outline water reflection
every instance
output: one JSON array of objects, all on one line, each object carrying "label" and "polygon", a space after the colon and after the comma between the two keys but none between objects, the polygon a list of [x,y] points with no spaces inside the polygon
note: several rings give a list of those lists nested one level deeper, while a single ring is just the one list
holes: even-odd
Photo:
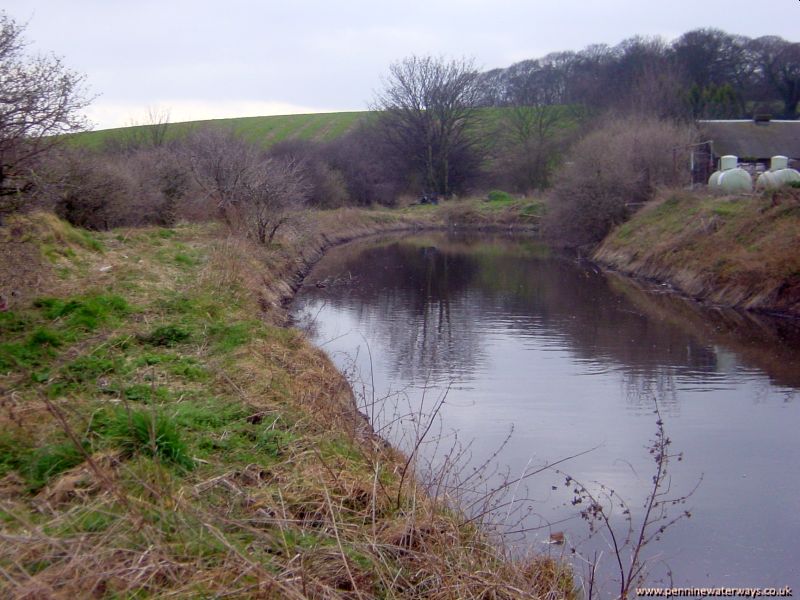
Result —
[{"label": "water reflection", "polygon": [[[425,237],[381,243],[359,243],[319,265],[312,275],[314,285],[305,286],[298,309],[323,300],[335,309],[356,308],[358,321],[369,323],[384,343],[398,372],[405,378],[423,379],[434,373],[470,374],[485,359],[479,338],[487,332],[473,326],[488,317],[492,328],[535,339],[538,348],[557,350],[568,344],[578,361],[584,361],[587,373],[623,366],[629,374],[646,378],[666,371],[680,372],[683,382],[698,381],[705,386],[724,381],[731,370],[747,365],[770,374],[777,385],[800,386],[800,329],[795,322],[717,310],[703,311],[699,306],[665,293],[654,293],[613,275],[611,282],[592,265],[548,256],[545,249],[530,242],[522,245],[507,238]],[[739,375],[747,376],[747,366]]]},{"label": "water reflection", "polygon": [[[652,471],[651,460],[645,449],[654,432],[653,399],[658,399],[675,447],[688,457],[673,473],[675,490],[687,491],[704,475],[704,483],[692,499],[695,515],[690,524],[678,523],[655,552],[669,560],[678,583],[720,585],[785,585],[797,577],[790,557],[800,551],[800,475],[791,458],[798,455],[796,391],[800,385],[800,333],[795,323],[700,307],[667,293],[659,286],[641,286],[566,256],[553,256],[537,243],[505,237],[446,236],[442,234],[360,242],[332,250],[310,275],[294,306],[298,322],[315,328],[314,337],[343,368],[354,360],[363,382],[378,399],[392,390],[407,390],[409,411],[425,389],[428,403],[450,385],[441,413],[443,435],[453,429],[469,446],[470,461],[479,464],[503,446],[496,462],[512,476],[596,446],[597,450],[569,462],[569,472],[584,481],[601,481],[629,499],[635,516]],[[520,526],[530,529],[525,542],[539,546],[550,532],[533,528],[555,522],[575,540],[586,536],[554,473],[545,473],[532,480],[522,496],[536,499]],[[424,451],[434,465],[448,446],[442,443]],[[408,432],[386,429],[401,447]],[[389,422],[400,410],[396,406],[379,413]],[[742,550],[748,544],[759,549],[757,555]],[[515,434],[505,442],[512,425]]]}]

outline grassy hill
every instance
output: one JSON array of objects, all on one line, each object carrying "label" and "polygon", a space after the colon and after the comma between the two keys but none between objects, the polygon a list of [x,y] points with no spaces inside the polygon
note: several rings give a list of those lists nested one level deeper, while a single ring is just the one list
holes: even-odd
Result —
[{"label": "grassy hill", "polygon": [[[169,124],[167,138],[178,138],[201,126],[214,125],[231,128],[244,136],[248,140],[262,144],[266,147],[286,139],[304,139],[316,141],[328,141],[348,132],[369,115],[368,111],[264,116],[192,121]],[[92,131],[77,134],[72,137],[74,143],[92,149],[100,149],[108,140],[118,140],[135,139],[140,136],[146,136],[149,125],[126,127]]]},{"label": "grassy hill", "polygon": [[[167,131],[167,139],[180,138],[196,128],[211,125],[231,128],[248,140],[262,145],[266,148],[278,142],[288,139],[301,139],[322,142],[332,140],[348,132],[375,113],[368,111],[262,116],[180,122],[170,124]],[[148,138],[147,131],[152,125],[140,125],[85,132],[70,136],[74,144],[90,149],[101,149],[106,142],[114,140],[122,142]],[[559,120],[553,132],[562,132],[577,127],[582,114],[573,107],[565,106],[553,106],[547,108],[549,114],[555,113]],[[504,128],[503,117],[510,109],[496,107],[481,109],[480,128],[493,133]],[[495,136],[490,135],[487,139],[492,140]]]}]

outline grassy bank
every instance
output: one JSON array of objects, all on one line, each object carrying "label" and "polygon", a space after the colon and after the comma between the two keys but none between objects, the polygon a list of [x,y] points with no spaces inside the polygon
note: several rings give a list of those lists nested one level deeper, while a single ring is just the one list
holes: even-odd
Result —
[{"label": "grassy bank", "polygon": [[599,262],[627,274],[667,282],[688,295],[713,303],[746,309],[778,312],[800,317],[800,215],[800,190],[788,190],[761,196],[722,197],[711,196],[706,192],[670,192],[648,205],[607,237],[593,256]]},{"label": "grassy bank", "polygon": [[76,230],[48,214],[14,217],[0,231],[0,286],[10,308],[0,313],[0,537],[0,596],[17,598],[82,597],[469,598],[564,597],[571,584],[565,568],[542,557],[513,561],[450,507],[432,503],[411,475],[404,478],[405,458],[375,438],[355,408],[350,387],[323,354],[308,343],[298,331],[284,327],[284,304],[300,276],[327,246],[359,235],[445,223],[444,210],[415,207],[394,212],[345,210],[310,214],[302,230],[286,232],[271,248],[257,247],[215,225],[186,225],[171,229],[129,229],[97,234]]},{"label": "grassy bank", "polygon": [[449,227],[459,227],[485,229],[497,229],[538,230],[545,208],[544,200],[530,198],[520,198],[504,192],[495,190],[482,197],[474,197],[459,201],[449,202],[440,207],[426,207],[422,206],[410,207],[411,214],[423,210],[438,214],[438,219]]}]

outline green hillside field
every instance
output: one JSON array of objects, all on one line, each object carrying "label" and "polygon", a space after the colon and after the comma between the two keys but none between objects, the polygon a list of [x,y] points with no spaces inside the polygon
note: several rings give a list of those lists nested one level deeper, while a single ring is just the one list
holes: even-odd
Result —
[{"label": "green hillside field", "polygon": [[[249,140],[262,144],[266,147],[281,141],[292,138],[316,141],[328,141],[348,132],[369,115],[368,111],[303,114],[248,117],[170,123],[167,132],[168,139],[180,138],[198,127],[210,125],[229,127]],[[84,132],[72,136],[73,142],[89,149],[100,149],[108,141],[115,140],[135,139],[140,136],[145,136],[150,124],[126,127]]]},{"label": "green hillside field", "polygon": [[[369,111],[342,112],[246,117],[170,123],[167,132],[167,139],[180,138],[197,128],[212,125],[230,128],[248,140],[267,148],[274,144],[287,139],[300,139],[321,142],[330,141],[352,130],[360,123],[374,117],[377,113]],[[147,130],[152,125],[139,125],[126,127],[84,132],[72,135],[71,139],[75,144],[88,149],[102,149],[105,144],[115,140],[121,142],[147,139]],[[479,127],[492,133],[484,139],[491,141],[505,128],[504,115],[511,115],[509,108],[485,108],[481,110]],[[551,106],[546,110],[556,112],[558,121],[554,131],[564,132],[577,126],[581,118],[580,112],[570,106]]]}]

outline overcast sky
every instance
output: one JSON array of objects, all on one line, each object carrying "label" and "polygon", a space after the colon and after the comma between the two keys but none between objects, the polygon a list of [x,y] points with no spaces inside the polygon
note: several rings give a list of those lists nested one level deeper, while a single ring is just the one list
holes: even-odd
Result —
[{"label": "overcast sky", "polygon": [[92,92],[99,95],[87,112],[98,129],[142,121],[148,108],[169,109],[172,121],[239,116],[366,109],[390,62],[411,54],[427,54],[474,57],[479,66],[488,69],[562,50],[578,50],[591,43],[615,44],[632,35],[660,35],[669,40],[697,27],[713,27],[748,36],[777,35],[798,42],[799,0],[661,0],[607,0],[600,2],[541,0],[407,0],[403,2],[353,1],[227,1],[3,0],[4,10],[18,22],[28,22],[27,37],[35,50],[51,51],[63,57],[70,68],[85,74]]}]

